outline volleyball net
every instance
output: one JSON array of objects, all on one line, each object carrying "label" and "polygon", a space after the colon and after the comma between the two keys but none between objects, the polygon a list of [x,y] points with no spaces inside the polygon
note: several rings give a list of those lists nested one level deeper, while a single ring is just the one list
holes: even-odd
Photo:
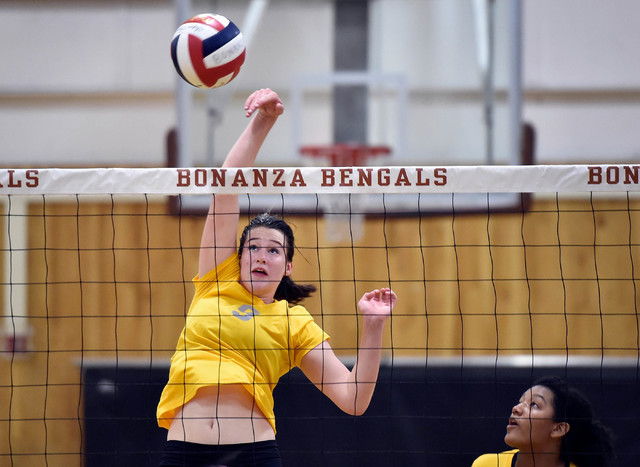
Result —
[{"label": "volleyball net", "polygon": [[302,459],[321,459],[317,465],[352,465],[366,458],[369,465],[419,465],[444,459],[456,465],[468,465],[479,454],[499,451],[510,408],[537,374],[554,372],[585,387],[630,456],[636,443],[624,433],[637,433],[637,415],[621,408],[637,407],[640,391],[640,324],[637,281],[640,257],[640,166],[559,166],[244,168],[74,169],[0,169],[2,249],[2,357],[0,361],[0,465],[102,465],[116,459],[127,465],[156,465],[164,431],[156,427],[155,409],[193,292],[200,236],[210,194],[238,193],[242,202],[241,226],[260,210],[280,215],[294,228],[297,246],[292,277],[298,282],[314,284],[318,291],[303,303],[330,337],[333,349],[349,363],[358,350],[359,322],[355,305],[364,291],[390,285],[400,298],[385,334],[383,366],[371,409],[360,418],[342,416],[295,372],[284,378],[275,393],[279,443],[285,459],[298,466]]}]

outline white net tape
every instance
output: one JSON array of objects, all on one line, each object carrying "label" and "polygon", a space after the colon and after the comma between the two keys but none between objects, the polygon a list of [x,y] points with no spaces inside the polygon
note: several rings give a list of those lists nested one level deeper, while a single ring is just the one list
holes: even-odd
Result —
[{"label": "white net tape", "polygon": [[533,166],[379,167],[340,167],[332,168],[310,167],[286,168],[174,168],[128,169],[118,168],[94,169],[0,169],[0,194],[126,194],[141,193],[152,194],[267,193],[290,194],[316,193],[320,194],[351,193],[505,193],[540,192],[639,191],[640,165],[539,165]]}]

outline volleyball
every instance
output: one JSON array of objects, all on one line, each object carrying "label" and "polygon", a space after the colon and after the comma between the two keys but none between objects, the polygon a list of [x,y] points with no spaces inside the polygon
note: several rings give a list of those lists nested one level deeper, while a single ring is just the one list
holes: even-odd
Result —
[{"label": "volleyball", "polygon": [[183,23],[177,28],[171,42],[171,56],[177,72],[184,80],[195,87],[208,89],[220,87],[228,83],[237,76],[245,59],[246,48],[242,34],[236,25],[224,16],[216,14],[205,13],[194,16]]}]

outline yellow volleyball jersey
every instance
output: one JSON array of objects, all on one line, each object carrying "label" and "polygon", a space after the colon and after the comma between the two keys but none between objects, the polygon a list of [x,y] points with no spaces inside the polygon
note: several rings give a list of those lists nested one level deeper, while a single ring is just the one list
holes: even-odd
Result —
[{"label": "yellow volleyball jersey", "polygon": [[479,457],[473,462],[472,467],[511,467],[516,453],[519,451],[516,449],[514,450],[506,451],[501,453],[485,454]]},{"label": "yellow volleyball jersey", "polygon": [[[512,465],[515,465],[515,459],[516,455],[519,451],[518,449],[514,449],[509,451],[505,451],[500,453],[489,454],[485,454],[479,457],[473,462],[472,467],[512,467]],[[576,467],[574,463],[570,463],[570,467]]]},{"label": "yellow volleyball jersey", "polygon": [[255,399],[257,405],[275,429],[273,391],[280,377],[294,367],[299,365],[304,355],[329,337],[315,322],[307,310],[299,305],[291,306],[284,300],[266,304],[259,298],[253,295],[239,283],[239,257],[235,254],[201,278],[194,278],[195,294],[187,315],[185,326],[179,338],[171,363],[169,380],[163,391],[157,410],[158,425],[168,429],[178,410],[194,397],[199,388],[221,384],[242,384]]}]

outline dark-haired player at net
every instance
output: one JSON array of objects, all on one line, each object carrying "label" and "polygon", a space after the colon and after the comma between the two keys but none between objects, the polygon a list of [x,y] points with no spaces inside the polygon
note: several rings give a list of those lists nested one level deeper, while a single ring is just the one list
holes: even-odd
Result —
[{"label": "dark-haired player at net", "polygon": [[[367,409],[374,391],[379,369],[384,327],[398,299],[390,288],[375,289],[364,294],[357,304],[363,322],[357,360],[351,371],[336,357],[328,341],[329,337],[315,322],[307,310],[297,303],[314,292],[315,286],[296,284],[291,278],[295,245],[292,229],[280,218],[267,214],[260,215],[245,227],[238,244],[239,203],[237,194],[213,194],[204,227],[199,254],[199,272],[194,279],[195,293],[171,363],[169,380],[161,396],[157,411],[158,425],[168,429],[167,443],[159,465],[281,466],[281,459],[276,442],[273,390],[281,376],[296,366],[345,413],[359,415]],[[250,94],[244,106],[249,123],[226,157],[223,167],[252,167],[265,138],[284,109],[280,97],[270,89],[262,89]]]},{"label": "dark-haired player at net", "polygon": [[526,390],[514,408],[508,421],[505,443],[515,449],[495,454],[484,454],[475,460],[471,467],[608,467],[614,459],[612,436],[610,431],[594,418],[592,407],[589,402],[581,393],[558,377],[547,377],[539,380],[530,388]]}]

